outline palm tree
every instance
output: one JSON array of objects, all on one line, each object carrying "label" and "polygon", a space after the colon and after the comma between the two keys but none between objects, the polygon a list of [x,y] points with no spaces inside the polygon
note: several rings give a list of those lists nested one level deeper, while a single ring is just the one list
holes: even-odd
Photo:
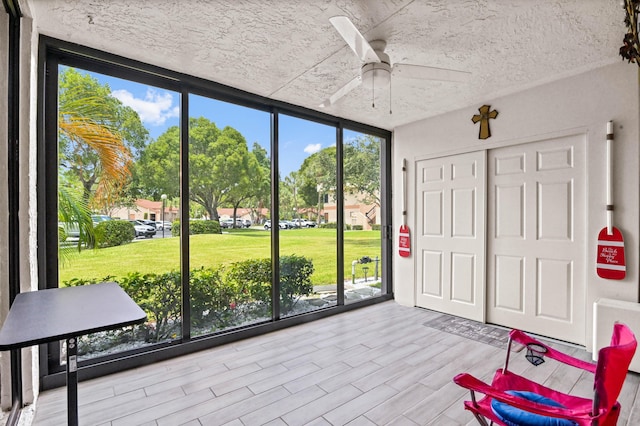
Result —
[{"label": "palm tree", "polygon": [[[59,138],[64,139],[67,144],[73,146],[71,158],[61,159],[60,167],[73,168],[83,168],[82,162],[77,160],[88,153],[96,157],[92,181],[82,182],[83,186],[82,196],[78,197],[72,185],[59,172],[60,180],[58,195],[58,211],[59,221],[69,223],[77,223],[80,231],[77,247],[79,251],[83,244],[90,247],[94,245],[94,235],[91,217],[90,203],[96,206],[108,204],[121,192],[131,175],[132,156],[121,135],[111,124],[116,121],[110,114],[114,111],[107,96],[92,95],[83,87],[67,88],[64,96],[60,96],[59,111]],[[89,192],[89,188],[93,188],[93,194]]]}]

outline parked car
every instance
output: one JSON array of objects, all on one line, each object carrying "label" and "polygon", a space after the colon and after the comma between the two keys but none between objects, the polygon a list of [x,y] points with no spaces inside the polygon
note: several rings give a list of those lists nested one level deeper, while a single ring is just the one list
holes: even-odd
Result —
[{"label": "parked car", "polygon": [[158,229],[155,221],[147,220],[140,220],[138,221],[146,225],[154,227],[156,230]]},{"label": "parked car", "polygon": [[232,219],[220,219],[219,221],[221,228],[233,228],[234,222],[234,220]]},{"label": "parked car", "polygon": [[91,215],[92,221],[94,225],[94,226],[103,221],[113,220],[110,216],[104,215]]},{"label": "parked car", "polygon": [[246,219],[244,219],[236,218],[236,227],[239,228],[247,228],[251,226],[251,221]]},{"label": "parked car", "polygon": [[153,238],[157,231],[155,227],[147,225],[137,220],[129,220],[134,225],[135,233],[135,237]]},{"label": "parked car", "polygon": [[[285,221],[280,220],[278,224],[280,229],[288,229],[289,227],[288,223]],[[270,230],[272,225],[271,222],[271,220],[266,220],[264,224],[264,229],[266,230]]]},{"label": "parked car", "polygon": [[77,222],[58,222],[58,227],[64,231],[68,239],[69,238],[79,238],[80,233],[79,226]]},{"label": "parked car", "polygon": [[172,226],[171,222],[167,221],[155,221],[155,226],[157,230],[164,230],[171,231]]},{"label": "parked car", "polygon": [[315,227],[318,225],[313,221],[301,218],[297,218],[292,220],[293,223],[295,223],[296,227],[301,228]]}]

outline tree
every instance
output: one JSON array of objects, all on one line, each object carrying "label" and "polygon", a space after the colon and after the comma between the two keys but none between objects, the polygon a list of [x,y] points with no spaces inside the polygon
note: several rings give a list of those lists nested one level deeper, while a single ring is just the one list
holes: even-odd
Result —
[{"label": "tree", "polygon": [[287,176],[285,178],[281,185],[280,200],[281,209],[285,211],[288,218],[288,211],[293,211],[295,216],[299,210],[299,196],[301,180],[298,172],[293,171]]},{"label": "tree", "polygon": [[361,199],[358,201],[368,204],[375,204],[380,206],[380,183],[381,179],[380,150],[381,142],[380,138],[369,135],[364,135],[353,140],[344,145],[344,180],[345,192],[356,195]]},{"label": "tree", "polygon": [[332,194],[335,199],[336,177],[336,146],[326,148],[306,158],[300,168],[298,178],[300,181],[298,195],[304,207],[310,208],[316,210],[317,217],[317,221],[320,222],[320,213],[323,207],[323,199],[325,194]]},{"label": "tree", "polygon": [[[203,117],[189,119],[189,199],[204,208],[209,218],[213,220],[219,220],[217,208],[224,203],[241,203],[253,189],[252,179],[256,178],[257,160],[248,150],[246,140],[239,131],[227,126],[221,131],[213,122]],[[143,185],[156,197],[163,193],[171,197],[179,196],[179,181],[180,129],[175,126],[170,128],[155,141],[149,145],[141,157],[140,166],[140,174]]]},{"label": "tree", "polygon": [[252,219],[254,223],[262,218],[262,209],[270,209],[271,205],[271,187],[270,183],[271,179],[271,162],[267,150],[256,142],[253,143],[252,153],[256,160],[260,172],[253,184],[252,196],[247,201],[247,205],[250,206]]},{"label": "tree", "polygon": [[[78,251],[83,245],[94,246],[94,232],[91,217],[90,205],[98,206],[107,204],[120,193],[130,175],[131,153],[125,142],[124,135],[133,139],[136,113],[122,106],[115,98],[111,97],[109,86],[102,86],[93,78],[86,74],[81,74],[71,67],[60,73],[59,80],[58,127],[59,155],[58,221],[64,223],[77,225],[79,230]],[[143,130],[142,135],[147,131],[142,127],[138,117],[137,122]],[[122,128],[121,123],[130,123]]]},{"label": "tree", "polygon": [[159,136],[156,141],[149,144],[141,154],[137,167],[140,183],[148,197],[159,200],[162,194],[166,194],[170,198],[175,198],[180,196],[180,183],[179,179],[180,167],[180,128],[177,126],[172,126]]},{"label": "tree", "polygon": [[237,209],[245,202],[254,197],[254,190],[259,189],[264,181],[264,169],[260,165],[256,157],[253,153],[248,151],[246,142],[243,136],[236,130],[230,127],[226,127],[222,132],[220,139],[229,138],[231,143],[238,144],[237,149],[224,162],[225,168],[229,171],[227,175],[230,179],[227,182],[229,186],[224,195],[224,201],[233,207],[234,229],[236,226]]},{"label": "tree", "polygon": [[64,174],[69,182],[79,182],[82,187],[82,199],[88,205],[98,208],[108,205],[121,193],[131,177],[130,169],[133,157],[132,152],[142,149],[148,139],[148,132],[143,126],[137,113],[112,96],[108,85],[102,85],[88,74],[83,74],[72,68],[67,68],[59,74],[59,148],[60,174]]}]

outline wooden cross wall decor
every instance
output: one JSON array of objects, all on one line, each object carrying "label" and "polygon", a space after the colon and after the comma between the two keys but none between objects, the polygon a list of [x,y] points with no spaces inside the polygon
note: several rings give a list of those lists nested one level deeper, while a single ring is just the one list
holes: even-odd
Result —
[{"label": "wooden cross wall decor", "polygon": [[492,136],[491,135],[489,123],[489,119],[495,119],[498,115],[498,111],[494,110],[490,112],[490,105],[484,105],[478,109],[480,113],[475,115],[471,119],[474,124],[480,121],[479,139],[486,139]]}]

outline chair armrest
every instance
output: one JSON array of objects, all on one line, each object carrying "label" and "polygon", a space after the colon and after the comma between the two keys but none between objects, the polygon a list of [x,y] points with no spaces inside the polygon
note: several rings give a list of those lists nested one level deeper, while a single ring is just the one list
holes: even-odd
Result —
[{"label": "chair armrest", "polygon": [[556,350],[549,346],[533,338],[521,331],[515,329],[510,332],[510,336],[512,340],[524,345],[533,344],[539,345],[545,348],[547,352],[543,354],[555,360],[571,366],[585,370],[595,374],[596,368],[596,364],[578,359],[564,353]]},{"label": "chair armrest", "polygon": [[528,412],[538,414],[543,416],[560,418],[572,420],[582,419],[589,420],[595,419],[589,411],[585,412],[563,408],[555,407],[530,401],[523,398],[511,395],[501,390],[495,388],[467,373],[462,373],[454,377],[453,381],[460,386],[473,392],[475,391],[497,400]]}]

